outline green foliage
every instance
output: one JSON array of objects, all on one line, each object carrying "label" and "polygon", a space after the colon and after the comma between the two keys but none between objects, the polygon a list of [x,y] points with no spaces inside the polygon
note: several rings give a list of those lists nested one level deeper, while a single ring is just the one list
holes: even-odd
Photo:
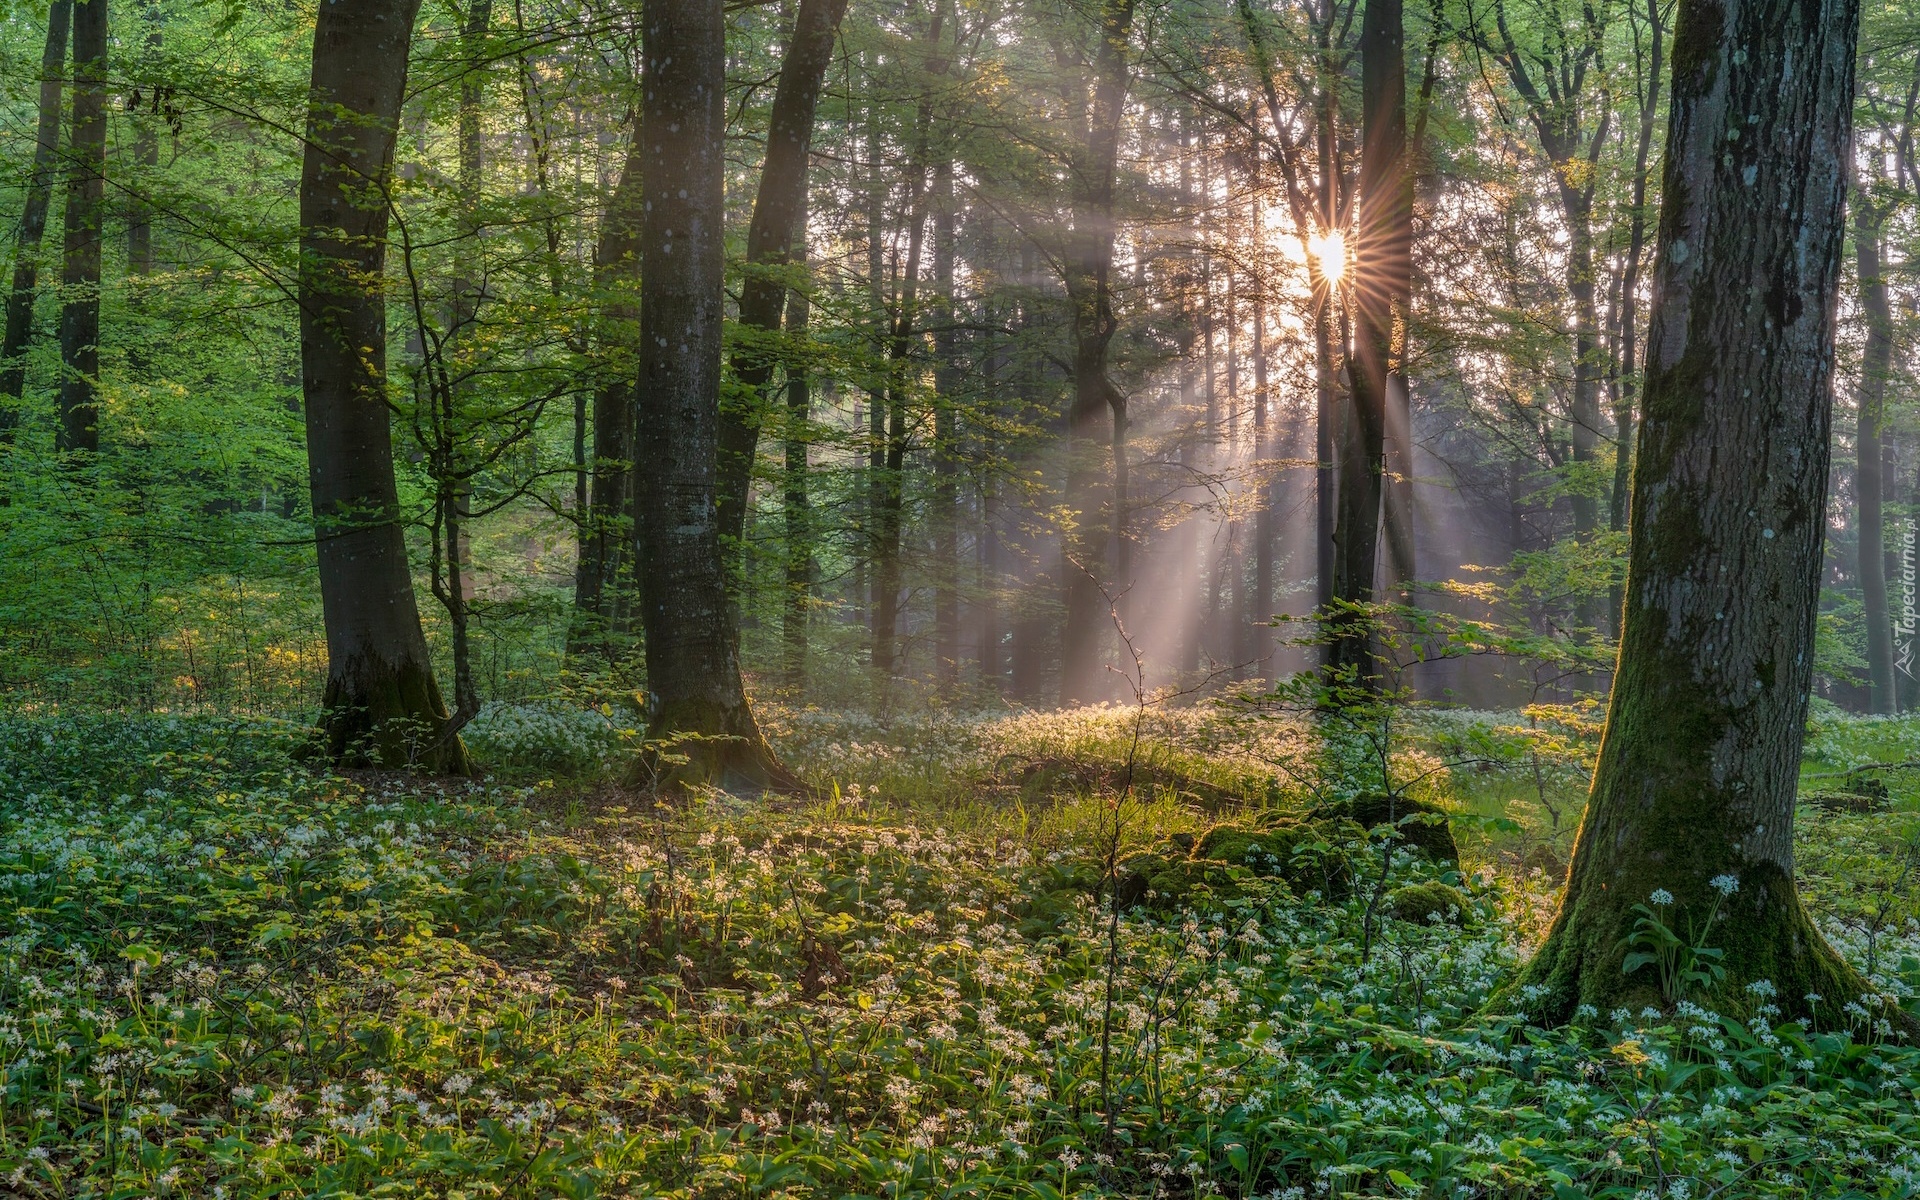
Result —
[{"label": "green foliage", "polygon": [[[1106,801],[1065,798],[1043,821],[1009,812],[953,829],[875,800],[775,811],[716,802],[648,813],[564,803],[553,792],[316,777],[288,765],[292,728],[257,722],[19,717],[0,721],[0,909],[13,933],[0,949],[0,1181],[25,1194],[887,1195],[1136,1196],[1176,1182],[1196,1196],[1339,1194],[1628,1195],[1685,1181],[1694,1193],[1899,1195],[1920,1139],[1908,1094],[1920,1086],[1920,1053],[1877,1035],[1870,1004],[1832,999],[1816,1027],[1768,1021],[1764,994],[1747,1021],[1677,1002],[1670,1012],[1587,1014],[1563,1031],[1475,1013],[1514,968],[1546,896],[1483,870],[1450,887],[1419,859],[1398,856],[1376,952],[1361,960],[1365,897],[1300,899],[1244,865],[1208,859],[1237,890],[1117,922],[1110,1141],[1098,1099],[1108,949],[1097,853]],[[1164,859],[1233,841],[1219,822],[1209,840],[1156,804],[1132,835]],[[1915,956],[1920,940],[1892,931],[1886,954]]]}]

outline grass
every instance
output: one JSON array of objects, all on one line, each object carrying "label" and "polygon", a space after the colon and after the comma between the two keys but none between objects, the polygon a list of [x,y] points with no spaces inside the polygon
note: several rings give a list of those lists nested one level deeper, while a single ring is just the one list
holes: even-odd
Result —
[{"label": "grass", "polygon": [[[609,790],[592,775],[625,746],[624,722],[545,710],[490,713],[496,782],[451,788],[397,775],[312,775],[287,757],[296,729],[265,722],[76,715],[0,718],[0,1134],[0,1191],[30,1196],[1314,1197],[1336,1195],[1503,1197],[1910,1196],[1920,1191],[1920,1053],[1887,1039],[1875,1005],[1915,1002],[1920,944],[1904,861],[1916,821],[1907,791],[1886,815],[1802,815],[1804,883],[1827,928],[1890,998],[1829,998],[1829,1021],[1779,1023],[1756,979],[1740,1012],[1584,1013],[1572,1028],[1547,1030],[1478,1009],[1522,959],[1556,900],[1550,873],[1526,865],[1543,795],[1578,822],[1577,770],[1535,775],[1514,714],[1433,714],[1408,724],[1392,770],[1456,812],[1472,919],[1464,926],[1389,920],[1362,956],[1365,891],[1338,903],[1254,876],[1172,914],[1110,911],[1103,863],[1251,804],[1299,807],[1347,784],[1301,725],[1212,709],[1150,713],[1133,799],[1116,793],[1135,719],[1128,713],[928,715],[889,723],[819,710],[768,714],[788,759],[828,786],[817,803],[751,804],[717,795],[667,808]],[[1917,727],[1823,717],[1810,749],[1809,773],[1890,758]],[[1432,864],[1398,855],[1391,886],[1441,878]]]}]

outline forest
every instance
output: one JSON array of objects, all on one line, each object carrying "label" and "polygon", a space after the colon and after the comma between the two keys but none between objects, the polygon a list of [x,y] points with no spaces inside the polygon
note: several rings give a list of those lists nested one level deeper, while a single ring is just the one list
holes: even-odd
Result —
[{"label": "forest", "polygon": [[7,0],[0,12],[0,813],[0,1199],[646,1197],[1676,1200],[1920,1195],[1920,6],[1906,0]]}]

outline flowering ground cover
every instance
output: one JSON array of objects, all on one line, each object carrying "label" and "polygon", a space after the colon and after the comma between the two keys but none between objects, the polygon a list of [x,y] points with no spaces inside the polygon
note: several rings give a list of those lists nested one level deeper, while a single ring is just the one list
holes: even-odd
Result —
[{"label": "flowering ground cover", "polygon": [[[621,720],[493,711],[474,742],[493,749],[494,783],[309,773],[291,758],[297,730],[270,722],[114,716],[0,718],[0,1195],[138,1196],[1509,1197],[1909,1196],[1920,1192],[1920,1054],[1891,1033],[1883,1006],[1915,1004],[1920,955],[1905,874],[1911,815],[1805,813],[1803,865],[1815,910],[1882,994],[1823,998],[1823,1021],[1780,1022],[1767,980],[1739,981],[1740,1011],[1711,1011],[1684,998],[1664,1010],[1584,1012],[1570,1029],[1529,1025],[1522,994],[1490,1006],[1551,911],[1556,880],[1517,862],[1531,822],[1460,821],[1461,872],[1355,831],[1339,898],[1230,863],[1178,902],[1114,910],[1116,863],[1255,805],[1302,808],[1339,781],[1317,777],[1300,728],[1156,713],[1127,795],[1107,768],[1036,776],[1021,763],[1117,763],[1131,737],[1125,712],[873,721],[817,711],[772,714],[784,752],[822,786],[818,799],[752,803],[718,795],[663,807],[592,778],[620,760]],[[1398,762],[1434,801],[1473,813],[1485,771],[1435,769],[1480,719],[1454,715],[1413,733]],[[1467,911],[1403,920],[1379,896],[1434,883],[1455,887]],[[1826,737],[1875,762],[1873,739],[1913,733],[1887,722]]]}]

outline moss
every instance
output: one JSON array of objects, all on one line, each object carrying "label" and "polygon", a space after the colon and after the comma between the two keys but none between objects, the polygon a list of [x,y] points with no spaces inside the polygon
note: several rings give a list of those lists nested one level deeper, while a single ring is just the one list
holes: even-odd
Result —
[{"label": "moss", "polygon": [[1208,830],[1193,848],[1193,858],[1218,861],[1245,869],[1258,876],[1283,879],[1295,893],[1319,892],[1330,899],[1342,899],[1351,892],[1352,870],[1344,846],[1351,841],[1353,831],[1333,822],[1301,822],[1285,818],[1257,819],[1219,824]]},{"label": "moss", "polygon": [[322,701],[322,720],[311,754],[337,766],[418,770],[433,774],[468,775],[472,769],[462,739],[442,736],[450,718],[431,670],[417,662],[386,663],[369,654],[333,665]]},{"label": "moss", "polygon": [[1384,826],[1394,826],[1406,847],[1421,851],[1435,864],[1458,868],[1459,852],[1444,809],[1409,797],[1367,793],[1348,800],[1319,807],[1310,815],[1318,821],[1349,820],[1368,831]]},{"label": "moss", "polygon": [[745,700],[731,704],[689,697],[661,707],[649,724],[649,745],[634,762],[627,775],[627,785],[661,793],[681,792],[697,786],[714,786],[730,791],[805,791],[805,785],[778,761]]},{"label": "moss", "polygon": [[1467,897],[1455,888],[1438,882],[1429,882],[1400,887],[1386,897],[1386,911],[1397,919],[1422,925],[1438,921],[1461,926],[1469,925],[1472,911]]}]

